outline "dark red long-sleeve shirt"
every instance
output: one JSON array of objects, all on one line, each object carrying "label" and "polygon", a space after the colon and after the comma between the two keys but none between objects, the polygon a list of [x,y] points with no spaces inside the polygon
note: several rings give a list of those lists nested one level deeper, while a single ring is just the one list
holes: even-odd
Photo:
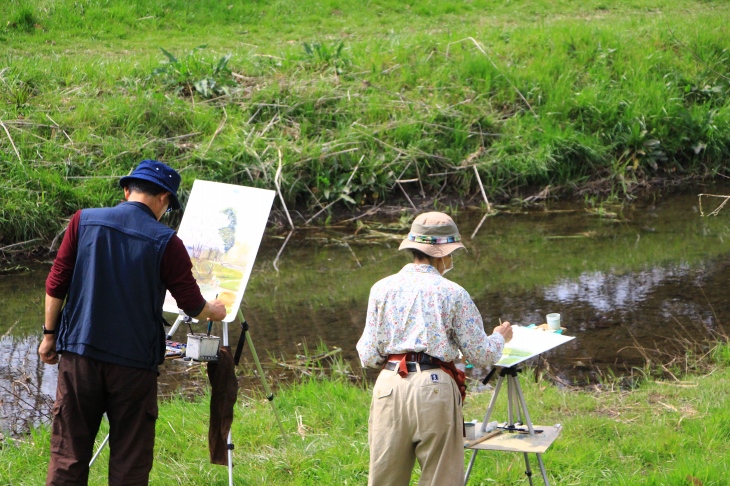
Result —
[{"label": "dark red long-sleeve shirt", "polygon": [[[199,315],[205,306],[206,302],[192,274],[192,263],[181,239],[175,233],[169,241],[164,252],[160,269],[162,281],[177,303],[178,307],[188,315],[193,317]],[[65,299],[70,286],[76,261],[78,242],[78,230],[81,211],[77,211],[71,219],[58,252],[46,281],[46,293],[54,298]]]}]

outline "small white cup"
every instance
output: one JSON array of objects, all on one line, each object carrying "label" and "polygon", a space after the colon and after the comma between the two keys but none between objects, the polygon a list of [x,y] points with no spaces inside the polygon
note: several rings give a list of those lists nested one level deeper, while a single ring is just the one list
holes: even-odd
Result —
[{"label": "small white cup", "polygon": [[560,313],[551,313],[546,315],[546,320],[547,326],[549,330],[557,330],[561,329],[560,318]]},{"label": "small white cup", "polygon": [[465,433],[465,439],[470,440],[472,440],[476,438],[476,424],[472,422],[466,422],[464,423]]}]

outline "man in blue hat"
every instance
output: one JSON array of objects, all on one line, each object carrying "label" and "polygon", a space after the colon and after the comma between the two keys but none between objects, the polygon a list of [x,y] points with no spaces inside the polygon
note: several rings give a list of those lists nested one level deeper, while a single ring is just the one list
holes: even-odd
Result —
[{"label": "man in blue hat", "polygon": [[51,456],[46,485],[79,485],[88,483],[89,464],[102,416],[106,412],[110,426],[109,485],[147,485],[152,464],[157,409],[157,385],[158,365],[164,360],[165,344],[162,309],[166,289],[170,290],[178,305],[187,315],[200,319],[222,320],[226,314],[225,305],[218,300],[206,302],[192,274],[192,263],[183,243],[173,230],[159,221],[167,211],[181,208],[177,196],[181,176],[173,169],[157,160],[143,160],[129,176],[119,179],[126,201],[112,208],[81,209],[72,217],[46,282],[45,322],[39,352],[42,362],[59,365],[56,400],[53,409]]}]

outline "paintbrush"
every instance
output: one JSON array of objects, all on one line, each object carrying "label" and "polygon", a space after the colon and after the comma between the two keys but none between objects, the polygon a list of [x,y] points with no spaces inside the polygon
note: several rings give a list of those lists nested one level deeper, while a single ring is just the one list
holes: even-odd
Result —
[{"label": "paintbrush", "polygon": [[[212,325],[213,321],[211,320],[208,321],[207,333],[207,337],[209,337],[211,333],[212,327]],[[216,296],[214,300],[218,298],[218,294],[216,294]]]},{"label": "paintbrush", "polygon": [[491,432],[470,441],[464,443],[464,448],[469,448],[484,441],[501,434],[502,432],[500,429],[495,431]]}]

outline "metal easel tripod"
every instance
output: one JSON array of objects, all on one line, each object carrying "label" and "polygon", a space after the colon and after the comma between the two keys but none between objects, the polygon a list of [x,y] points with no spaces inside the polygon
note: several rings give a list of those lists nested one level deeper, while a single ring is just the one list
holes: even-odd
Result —
[{"label": "metal easel tripod", "polygon": [[486,441],[472,447],[473,453],[465,473],[464,484],[466,485],[479,450],[497,450],[523,453],[526,467],[525,473],[531,486],[533,485],[532,472],[529,460],[529,453],[536,453],[539,466],[545,486],[550,486],[542,457],[542,453],[557,437],[560,431],[560,426],[550,427],[542,427],[546,430],[535,430],[531,421],[524,396],[517,375],[523,370],[514,367],[494,367],[483,381],[485,385],[498,368],[499,370],[499,378],[482,424],[482,433],[484,434],[503,383],[506,379],[507,388],[508,422],[500,429],[507,434],[520,434],[522,444],[502,446],[495,446],[496,442]]},{"label": "metal easel tripod", "polygon": [[[248,345],[255,362],[258,373],[267,398],[271,406],[277,421],[281,433],[285,443],[287,442],[287,437],[275,405],[273,402],[274,396],[269,387],[267,382],[259,359],[254,346],[249,330],[249,326],[242,313],[239,307],[238,313],[238,317],[241,324],[241,336],[238,343],[234,358],[234,364],[237,366],[239,362],[241,353],[243,348],[244,336],[245,334],[245,341]],[[227,342],[227,335],[225,339]]]},{"label": "metal easel tripod", "polygon": [[[287,443],[287,437],[277,410],[273,401],[274,396],[269,387],[267,382],[259,359],[254,346],[249,330],[249,327],[239,307],[238,313],[238,317],[241,323],[241,333],[234,358],[234,366],[238,365],[243,347],[244,342],[248,343],[252,355],[267,398],[271,406],[278,424],[281,433],[285,443]],[[233,486],[233,476],[232,453],[234,446],[232,442],[232,433],[230,430],[227,438],[228,460],[228,466],[229,486]],[[166,335],[166,339],[170,339],[182,322],[189,323],[193,320],[188,316],[180,314],[175,321]],[[228,331],[228,323],[221,320],[222,328],[222,346],[229,346]],[[89,465],[90,467],[94,463],[109,440],[109,433],[107,435],[92,458]]]}]

